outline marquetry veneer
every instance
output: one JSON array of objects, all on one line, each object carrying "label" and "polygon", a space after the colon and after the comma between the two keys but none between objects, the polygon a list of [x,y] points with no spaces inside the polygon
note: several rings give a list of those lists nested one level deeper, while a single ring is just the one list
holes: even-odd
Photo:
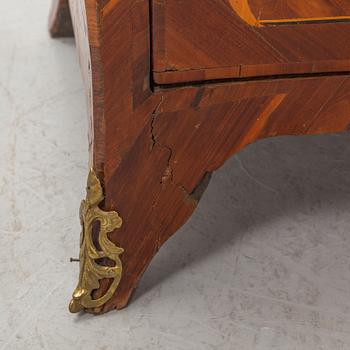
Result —
[{"label": "marquetry veneer", "polygon": [[[77,304],[84,298],[91,300],[71,309],[100,313],[124,307],[146,268],[162,244],[182,226],[193,212],[210,178],[210,174],[221,166],[227,159],[247,145],[259,139],[280,135],[300,135],[330,133],[348,130],[350,122],[350,2],[346,0],[293,1],[289,0],[185,0],[70,0],[70,14],[67,0],[55,0],[50,21],[52,36],[70,35],[72,18],[89,105],[91,166],[96,176],[89,179],[88,193],[95,189],[99,195],[92,206],[95,214],[100,210],[110,214],[114,222],[105,236],[114,247],[120,247],[120,268],[116,283],[112,286],[116,278],[95,274],[95,287],[90,290],[80,284],[79,294],[75,294]],[[98,225],[92,225],[92,239],[90,243],[102,258],[90,262],[104,268],[119,268],[118,259],[104,253]]]}]

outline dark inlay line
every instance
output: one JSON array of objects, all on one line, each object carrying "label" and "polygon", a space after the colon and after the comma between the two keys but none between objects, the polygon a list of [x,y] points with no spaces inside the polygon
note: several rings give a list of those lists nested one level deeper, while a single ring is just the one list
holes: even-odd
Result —
[{"label": "dark inlay line", "polygon": [[177,83],[163,84],[154,84],[153,87],[155,89],[168,89],[186,87],[196,87],[206,85],[215,84],[236,83],[243,82],[266,81],[277,80],[310,78],[325,77],[332,77],[339,76],[350,77],[350,71],[340,71],[338,72],[309,73],[299,74],[286,74],[258,76],[254,77],[234,78],[217,79],[211,80],[194,81]]},{"label": "dark inlay line", "polygon": [[350,17],[343,17],[335,18],[337,17],[333,18],[325,18],[305,19],[301,19],[279,20],[263,20],[259,21],[260,24],[266,26],[280,26],[293,25],[314,24],[320,24],[341,23],[345,23],[350,22]]}]

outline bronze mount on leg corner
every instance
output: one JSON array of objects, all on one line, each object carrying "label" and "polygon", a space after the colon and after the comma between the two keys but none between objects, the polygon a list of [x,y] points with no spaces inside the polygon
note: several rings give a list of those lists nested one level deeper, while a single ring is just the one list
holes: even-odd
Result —
[{"label": "bronze mount on leg corner", "polygon": [[[116,211],[105,212],[98,207],[104,199],[102,186],[93,169],[91,169],[88,178],[86,191],[87,191],[86,199],[82,201],[80,209],[80,217],[82,228],[81,235],[79,260],[80,262],[80,272],[78,285],[75,290],[71,301],[69,307],[70,312],[75,313],[83,310],[99,308],[112,298],[117,289],[121,279],[122,273],[122,263],[118,255],[123,254],[123,249],[118,247],[112,242],[108,238],[107,234],[122,226],[122,219]],[[101,279],[111,279],[112,283],[107,291],[101,298],[93,299],[93,292],[99,288]]]}]

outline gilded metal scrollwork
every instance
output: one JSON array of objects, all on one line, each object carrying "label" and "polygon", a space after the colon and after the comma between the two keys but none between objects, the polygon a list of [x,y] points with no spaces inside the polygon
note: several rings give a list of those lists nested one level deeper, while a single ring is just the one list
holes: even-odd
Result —
[{"label": "gilded metal scrollwork", "polygon": [[[123,249],[116,246],[109,239],[107,234],[122,226],[122,220],[117,212],[105,212],[98,207],[104,199],[102,187],[93,169],[91,169],[88,177],[87,192],[86,199],[82,201],[80,211],[80,218],[82,227],[79,258],[80,264],[80,269],[79,282],[74,292],[69,307],[70,312],[75,313],[85,309],[93,309],[103,306],[114,294],[120,282],[122,274],[122,264],[119,255],[123,253]],[[106,293],[101,298],[93,299],[92,293],[100,287],[100,280],[105,279],[112,279],[112,283]],[[100,264],[102,260],[109,261],[108,265],[115,265],[113,266],[108,266]],[[95,230],[97,231],[95,239]]]}]

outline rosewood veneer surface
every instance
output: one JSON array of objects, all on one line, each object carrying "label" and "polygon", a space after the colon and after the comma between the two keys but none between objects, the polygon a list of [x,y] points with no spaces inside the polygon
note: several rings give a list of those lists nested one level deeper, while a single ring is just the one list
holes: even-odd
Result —
[{"label": "rosewood veneer surface", "polygon": [[[210,174],[219,168],[230,157],[249,144],[263,138],[281,135],[307,135],[346,131],[350,123],[350,41],[349,5],[347,1],[320,0],[314,9],[304,1],[277,1],[274,8],[269,1],[257,0],[246,1],[224,0],[71,0],[70,5],[82,71],[89,103],[91,164],[103,186],[105,197],[103,209],[119,211],[124,225],[109,236],[116,245],[124,249],[121,259],[123,264],[123,274],[117,293],[102,307],[87,311],[99,313],[126,306],[133,291],[146,268],[163,243],[183,225],[193,212],[210,179]],[[58,9],[54,6],[53,33],[66,32],[61,17],[67,18],[67,2],[60,1]],[[103,295],[110,285],[110,280],[102,280],[99,289],[93,294],[96,298]],[[56,23],[62,23],[61,28],[55,28]]]},{"label": "rosewood veneer surface", "polygon": [[196,80],[264,76],[287,74],[297,74],[348,71],[350,66],[349,54],[350,48],[350,2],[334,0],[303,1],[287,0],[272,1],[262,0],[210,0],[190,1],[165,0],[153,2],[152,14],[154,51],[153,58],[155,82],[162,84]]}]

